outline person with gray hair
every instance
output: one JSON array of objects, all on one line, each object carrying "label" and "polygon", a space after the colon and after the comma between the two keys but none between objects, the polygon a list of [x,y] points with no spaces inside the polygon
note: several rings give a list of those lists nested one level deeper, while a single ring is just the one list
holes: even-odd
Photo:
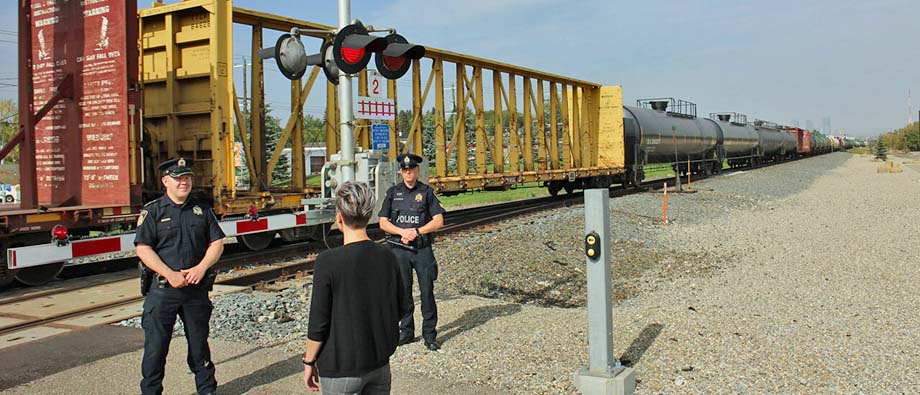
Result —
[{"label": "person with gray hair", "polygon": [[342,184],[335,190],[336,223],[343,235],[344,246],[322,252],[315,262],[306,351],[303,357],[305,386],[311,391],[318,391],[321,385],[323,395],[346,394],[389,394],[391,381],[389,358],[395,352],[399,338],[399,319],[412,311],[412,300],[407,298],[406,285],[401,277],[396,257],[390,249],[370,240],[365,230],[376,204],[376,198],[372,190],[365,182],[348,182]]}]

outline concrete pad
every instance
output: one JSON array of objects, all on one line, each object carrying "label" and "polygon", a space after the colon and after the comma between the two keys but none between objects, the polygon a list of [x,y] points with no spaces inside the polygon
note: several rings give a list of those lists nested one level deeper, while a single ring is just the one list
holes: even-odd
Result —
[{"label": "concrete pad", "polygon": [[[102,326],[83,331],[69,332],[49,337],[26,344],[0,349],[0,386],[0,391],[57,373],[86,363],[143,348],[143,331],[136,328],[113,326]],[[96,375],[100,374],[87,371],[85,374]],[[125,391],[136,393],[137,391]]]},{"label": "concrete pad", "polygon": [[138,316],[143,313],[143,300],[137,302],[111,308],[84,315],[78,316],[56,322],[58,323],[68,325],[83,327],[89,327],[97,325],[102,325],[120,321]]},{"label": "concrete pad", "polygon": [[8,317],[4,317],[0,316],[0,328],[14,325],[26,321],[25,319],[16,318]]},{"label": "concrete pad", "polygon": [[139,296],[138,279],[128,279],[90,288],[82,289],[31,299],[0,306],[0,315],[11,317],[18,317],[45,318],[73,312],[84,308],[88,305],[102,305],[118,301],[128,300]]},{"label": "concrete pad", "polygon": [[0,303],[6,303],[10,300],[41,296],[42,295],[56,293],[73,289],[109,282],[122,280],[128,278],[132,278],[136,279],[138,275],[135,270],[133,273],[117,272],[90,276],[53,282],[42,286],[13,289],[4,291],[0,298]]},{"label": "concrete pad", "polygon": [[[228,394],[302,394],[307,392],[303,384],[303,368],[299,354],[292,355],[279,348],[260,348],[252,345],[212,340],[210,344],[217,371],[218,392]],[[1,394],[72,394],[77,393],[114,394],[137,393],[140,379],[140,365],[143,349],[132,351],[96,360],[4,390]],[[407,374],[394,369],[392,393],[413,395],[444,394],[472,395],[477,394],[501,394],[495,389],[461,383],[454,383],[415,374]],[[176,336],[171,344],[163,393],[172,394],[194,393],[194,379],[186,365],[186,343],[184,338]]]},{"label": "concrete pad", "polygon": [[[72,331],[78,332],[87,328],[113,323],[142,315],[143,309],[143,299],[136,302],[95,312],[77,316],[36,327],[21,330],[0,337],[0,349],[17,345]],[[245,290],[249,287],[215,285],[209,296],[213,298],[225,294]],[[0,317],[0,328],[22,322],[27,319],[4,317]],[[132,280],[132,284],[137,282]]]},{"label": "concrete pad", "polygon": [[615,375],[606,373],[595,373],[588,370],[586,366],[576,371],[575,378],[575,384],[581,394],[588,395],[631,395],[635,393],[636,385],[636,375],[634,369],[627,367]]},{"label": "concrete pad", "polygon": [[14,332],[6,335],[0,336],[0,349],[26,343],[67,332],[70,330],[45,326],[37,326],[39,327],[30,328],[26,330]]}]

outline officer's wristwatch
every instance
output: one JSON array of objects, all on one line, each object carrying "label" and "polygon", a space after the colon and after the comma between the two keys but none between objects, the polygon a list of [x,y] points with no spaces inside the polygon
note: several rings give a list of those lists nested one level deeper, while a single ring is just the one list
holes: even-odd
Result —
[{"label": "officer's wristwatch", "polygon": [[313,367],[315,367],[316,359],[315,359],[312,361],[306,361],[305,357],[302,361],[303,365]]},{"label": "officer's wristwatch", "polygon": [[416,228],[414,229],[417,235],[417,236],[421,236],[421,234],[419,230],[419,228]]}]

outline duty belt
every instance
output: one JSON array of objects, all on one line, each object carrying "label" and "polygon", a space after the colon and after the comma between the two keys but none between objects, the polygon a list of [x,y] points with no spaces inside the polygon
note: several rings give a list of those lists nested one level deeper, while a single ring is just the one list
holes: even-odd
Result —
[{"label": "duty belt", "polygon": [[411,242],[407,244],[402,243],[401,239],[397,236],[391,236],[386,238],[386,242],[392,246],[399,247],[413,251],[427,247],[431,246],[430,235],[421,235]]}]

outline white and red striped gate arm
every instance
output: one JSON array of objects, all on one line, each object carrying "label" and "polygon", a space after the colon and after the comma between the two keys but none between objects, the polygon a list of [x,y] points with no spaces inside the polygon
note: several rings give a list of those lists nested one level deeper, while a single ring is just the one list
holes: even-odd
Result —
[{"label": "white and red striped gate arm", "polygon": [[[45,244],[12,248],[7,249],[7,266],[11,269],[16,269],[41,265],[104,254],[134,251],[134,244],[135,234],[131,232],[115,236],[100,237],[88,239],[75,240],[63,245],[59,245],[55,242]],[[271,231],[275,231],[307,225],[305,212],[297,214],[280,214],[263,216],[256,219],[243,219],[220,222],[220,227],[228,237]]]}]

